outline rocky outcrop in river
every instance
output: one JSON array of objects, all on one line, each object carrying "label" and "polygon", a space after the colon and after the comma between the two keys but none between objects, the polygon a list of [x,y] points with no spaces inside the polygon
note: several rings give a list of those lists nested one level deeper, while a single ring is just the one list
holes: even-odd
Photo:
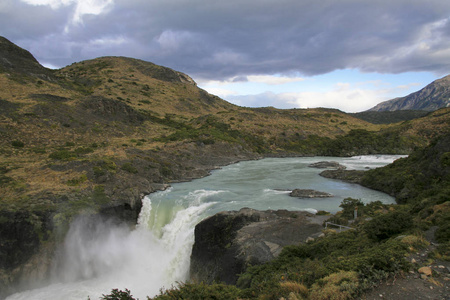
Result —
[{"label": "rocky outcrop in river", "polygon": [[312,168],[327,169],[346,169],[346,167],[342,165],[337,162],[333,161],[322,161],[314,163],[313,163],[308,166]]},{"label": "rocky outcrop in river", "polygon": [[235,284],[239,274],[243,273],[247,267],[267,262],[278,256],[284,246],[306,242],[308,237],[320,235],[322,228],[322,223],[328,216],[318,216],[305,212],[296,212],[284,210],[272,211],[274,210],[260,211],[248,208],[244,208],[238,211],[221,212],[202,221],[195,228],[195,240],[191,257],[191,280],[198,282],[204,282],[211,283],[215,281]]},{"label": "rocky outcrop in river", "polygon": [[361,170],[348,170],[339,169],[335,170],[326,170],[320,173],[319,175],[326,178],[342,180],[347,182],[352,183],[360,184],[365,171]]},{"label": "rocky outcrop in river", "polygon": [[332,197],[333,195],[329,193],[318,191],[310,189],[295,189],[289,194],[291,197],[304,198],[323,198]]}]

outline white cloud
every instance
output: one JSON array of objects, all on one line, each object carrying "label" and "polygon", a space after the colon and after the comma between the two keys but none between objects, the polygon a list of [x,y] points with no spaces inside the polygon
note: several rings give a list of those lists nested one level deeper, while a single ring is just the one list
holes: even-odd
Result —
[{"label": "white cloud", "polygon": [[229,89],[220,88],[216,87],[212,87],[207,89],[208,93],[219,96],[219,97],[224,98],[231,96],[237,95],[238,94],[236,91]]},{"label": "white cloud", "polygon": [[265,85],[269,86],[290,84],[291,83],[301,82],[305,80],[305,78],[299,77],[289,77],[278,75],[250,75],[248,76],[236,76],[228,78],[221,80],[211,80],[202,78],[198,79],[198,83],[206,87],[218,86],[231,85],[238,83],[245,83],[252,84],[252,83]]},{"label": "white cloud", "polygon": [[340,83],[334,89],[326,92],[306,92],[279,94],[280,100],[292,105],[292,107],[305,108],[319,107],[336,108],[346,112],[355,112],[367,110],[377,104],[385,93],[383,90],[372,90],[355,87],[349,84]]},{"label": "white cloud", "polygon": [[119,45],[124,44],[127,40],[122,36],[117,36],[113,37],[103,37],[95,39],[91,41],[90,42],[91,45],[96,46],[105,46],[109,47],[115,45]]},{"label": "white cloud", "polygon": [[309,91],[299,92],[277,93],[269,91],[257,94],[247,95],[241,95],[234,93],[230,93],[223,98],[235,104],[254,107],[269,106],[273,106],[279,108],[314,108],[319,107],[336,108],[346,112],[357,112],[364,111],[383,101],[388,100],[393,98],[392,94],[400,94],[418,84],[414,83],[407,85],[392,86],[386,83],[377,80],[372,81],[353,83],[341,82],[335,84],[329,88],[322,91]]},{"label": "white cloud", "polygon": [[194,39],[194,35],[190,32],[184,31],[164,30],[158,37],[154,38],[158,44],[163,51],[173,51],[183,50],[182,48],[184,44],[188,43]]},{"label": "white cloud", "polygon": [[77,0],[20,0],[23,2],[31,5],[40,6],[49,6],[53,9],[57,9],[61,7],[61,6],[65,6],[73,4]]},{"label": "white cloud", "polygon": [[114,2],[114,0],[76,0],[76,7],[72,21],[75,25],[76,24],[82,23],[82,17],[87,14],[96,15],[103,13],[108,10],[108,9]]},{"label": "white cloud", "polygon": [[265,75],[249,75],[251,76],[247,76],[247,78],[249,82],[253,82],[262,83],[270,85],[280,85],[290,83],[303,81],[305,80],[304,78],[296,77],[285,77],[281,76]]},{"label": "white cloud", "polygon": [[114,2],[114,0],[21,0],[21,1],[30,5],[39,6],[48,6],[55,10],[56,10],[62,7],[70,6],[74,6],[74,10],[71,19],[69,23],[66,27],[66,33],[69,29],[69,25],[82,24],[82,20],[83,16],[87,14],[96,15],[103,13],[109,9]]}]

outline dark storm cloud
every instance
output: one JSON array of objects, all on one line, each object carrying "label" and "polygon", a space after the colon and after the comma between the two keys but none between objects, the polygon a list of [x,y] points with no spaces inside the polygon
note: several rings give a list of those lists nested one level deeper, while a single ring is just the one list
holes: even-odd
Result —
[{"label": "dark storm cloud", "polygon": [[107,6],[102,13],[80,15],[80,23],[74,19],[77,0],[66,0],[67,5],[57,7],[28,5],[18,0],[6,0],[5,4],[0,4],[0,34],[32,52],[42,63],[63,66],[73,62],[108,55],[121,55],[144,59],[180,70],[198,78],[220,79],[251,74],[268,74],[298,72],[305,75],[323,74],[337,69],[356,68],[366,72],[395,73],[413,71],[430,71],[445,75],[450,69],[450,2],[441,0],[423,1],[400,0],[378,1],[344,0],[340,1],[269,0],[233,0],[223,1],[175,0],[159,1],[137,0],[116,0]]}]

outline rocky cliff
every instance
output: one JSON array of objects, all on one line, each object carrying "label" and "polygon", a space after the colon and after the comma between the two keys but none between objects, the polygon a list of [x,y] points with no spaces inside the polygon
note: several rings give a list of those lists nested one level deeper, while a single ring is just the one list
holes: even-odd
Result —
[{"label": "rocky cliff", "polygon": [[195,228],[195,241],[192,252],[190,273],[192,281],[211,283],[215,281],[230,284],[235,284],[239,274],[243,273],[249,266],[262,264],[269,261],[278,256],[284,246],[303,243],[310,237],[318,236],[323,228],[322,223],[327,216],[316,216],[306,212],[296,212],[283,210],[273,211],[261,211],[245,208],[239,211],[221,212],[202,221]]},{"label": "rocky cliff", "polygon": [[383,102],[370,109],[369,111],[386,111],[409,110],[416,110],[433,111],[439,109],[439,108],[450,107],[450,75],[449,75],[431,83],[422,89],[405,97],[397,98]]}]

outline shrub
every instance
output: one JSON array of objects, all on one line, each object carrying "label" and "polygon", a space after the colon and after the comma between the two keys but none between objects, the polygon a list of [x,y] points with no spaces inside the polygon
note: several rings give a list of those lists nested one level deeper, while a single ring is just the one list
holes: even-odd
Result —
[{"label": "shrub", "polygon": [[136,299],[132,297],[130,290],[126,289],[124,291],[116,289],[113,289],[110,294],[106,295],[102,294],[101,300],[136,300]]},{"label": "shrub", "polygon": [[407,235],[401,239],[401,243],[402,243],[410,247],[409,251],[413,251],[414,249],[418,249],[423,248],[429,245],[429,243],[427,240],[420,236],[414,235]]},{"label": "shrub", "polygon": [[46,149],[42,147],[36,147],[32,149],[31,150],[31,151],[37,154],[44,154],[46,153]]},{"label": "shrub", "polygon": [[346,198],[341,203],[339,207],[343,208],[342,214],[341,216],[347,219],[352,219],[354,218],[354,214],[356,207],[358,210],[358,215],[362,214],[363,210],[364,204],[360,199]]},{"label": "shrub", "polygon": [[97,178],[102,176],[106,174],[106,171],[102,168],[98,166],[94,166],[93,168],[94,176]]},{"label": "shrub", "polygon": [[397,210],[395,211],[386,213],[375,217],[371,220],[364,224],[363,229],[372,240],[379,241],[387,239],[393,236],[401,233],[412,228],[413,224],[413,220],[411,215],[408,211],[404,210]]},{"label": "shrub", "polygon": [[133,166],[130,162],[128,162],[124,163],[121,167],[121,169],[128,172],[133,174],[137,174],[138,172],[137,168]]},{"label": "shrub", "polygon": [[435,233],[435,237],[438,242],[442,243],[446,242],[450,242],[450,225],[448,222],[447,224],[443,224],[439,226]]},{"label": "shrub", "polygon": [[68,160],[72,159],[76,157],[76,155],[75,153],[68,150],[60,150],[53,152],[49,155],[49,159],[50,158],[58,160]]},{"label": "shrub", "polygon": [[16,141],[12,141],[11,144],[13,147],[19,148],[23,148],[25,144],[21,141],[15,140]]},{"label": "shrub", "polygon": [[292,293],[305,297],[308,295],[308,288],[304,285],[300,283],[293,281],[286,281],[280,283],[281,288],[287,293]]},{"label": "shrub", "polygon": [[86,154],[94,152],[94,150],[92,148],[88,147],[79,147],[74,150],[74,151],[77,156],[80,155]]},{"label": "shrub", "polygon": [[310,299],[313,300],[323,300],[321,299],[338,300],[353,299],[359,288],[358,274],[353,271],[339,271],[341,272],[334,273],[327,276],[313,284],[311,288]]},{"label": "shrub", "polygon": [[87,176],[88,175],[84,174],[79,177],[74,178],[67,181],[67,185],[72,186],[76,186],[86,181],[87,181]]},{"label": "shrub", "polygon": [[161,292],[161,294],[151,299],[158,300],[170,300],[187,299],[196,300],[211,299],[222,300],[237,299],[241,298],[241,290],[236,287],[231,285],[219,284],[214,284],[208,285],[204,283],[194,284],[189,283],[184,283],[175,288]]}]

